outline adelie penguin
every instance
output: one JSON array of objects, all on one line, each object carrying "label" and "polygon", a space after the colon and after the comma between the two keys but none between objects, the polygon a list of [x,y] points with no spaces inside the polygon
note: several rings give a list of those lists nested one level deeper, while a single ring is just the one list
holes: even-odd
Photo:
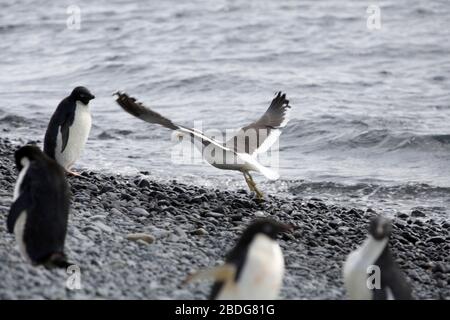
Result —
[{"label": "adelie penguin", "polygon": [[362,245],[348,256],[344,265],[343,272],[344,281],[349,299],[362,300],[408,300],[412,299],[412,291],[403,274],[393,257],[389,248],[389,239],[391,232],[391,226],[390,221],[382,217],[377,217],[370,221],[369,231],[369,235]]},{"label": "adelie penguin", "polygon": [[272,300],[277,298],[281,288],[284,271],[284,260],[282,252],[277,240],[277,235],[283,232],[290,230],[290,226],[268,219],[260,219],[252,223],[244,232],[234,248],[228,254],[224,265],[198,272],[188,277],[184,283],[201,278],[212,278],[216,280],[213,286],[209,299],[222,300]]},{"label": "adelie penguin", "polygon": [[64,171],[56,162],[48,157],[37,146],[25,146],[15,151],[15,161],[19,173],[14,192],[14,196],[7,220],[7,229],[9,233],[14,233],[21,253],[26,260],[34,265],[42,264],[49,268],[54,267],[66,268],[71,264],[67,262],[64,249],[70,201],[69,190]]},{"label": "adelie penguin", "polygon": [[71,171],[71,168],[81,155],[89,135],[91,127],[91,116],[89,108],[89,102],[96,97],[85,87],[76,87],[69,96],[61,101],[51,118],[45,135],[44,144],[44,151],[49,157],[53,159],[65,169],[71,175],[79,176],[79,174]]}]

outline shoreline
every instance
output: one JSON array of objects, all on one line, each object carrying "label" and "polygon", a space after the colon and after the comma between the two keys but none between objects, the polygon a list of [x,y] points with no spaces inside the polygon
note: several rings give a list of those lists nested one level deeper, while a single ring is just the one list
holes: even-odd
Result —
[{"label": "shoreline", "polygon": [[[73,194],[66,245],[66,252],[70,260],[81,268],[81,290],[69,290],[65,287],[68,276],[64,270],[46,270],[42,267],[33,267],[25,263],[17,250],[13,235],[7,234],[5,223],[17,174],[12,156],[17,146],[6,139],[0,138],[0,267],[0,299],[207,299],[212,282],[206,281],[198,282],[183,286],[179,285],[191,271],[218,264],[233,245],[244,228],[255,218],[266,216],[295,225],[298,229],[279,240],[285,259],[286,270],[280,299],[345,299],[345,294],[341,274],[342,265],[347,255],[365,239],[369,219],[377,214],[373,209],[363,210],[338,206],[315,199],[308,200],[297,197],[290,199],[269,194],[266,201],[259,203],[245,190],[223,191],[173,181],[157,182],[146,176],[107,175],[91,171],[83,172],[84,179],[72,177],[68,179]],[[421,299],[450,299],[450,224],[425,217],[414,217],[403,213],[393,218],[393,231],[390,244],[393,253],[412,286],[415,297]],[[144,233],[149,235],[149,242],[127,240],[127,234]]]}]

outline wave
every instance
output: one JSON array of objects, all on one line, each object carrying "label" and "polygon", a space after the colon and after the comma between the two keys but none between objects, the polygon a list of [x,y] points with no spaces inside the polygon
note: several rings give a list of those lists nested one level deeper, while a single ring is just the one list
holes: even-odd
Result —
[{"label": "wave", "polygon": [[389,216],[397,214],[400,212],[404,213],[409,212],[414,216],[419,217],[429,217],[445,220],[449,213],[450,198],[447,196],[450,192],[450,187],[442,187],[419,183],[411,183],[390,185],[386,185],[375,183],[344,184],[332,182],[290,181],[286,184],[288,185],[287,192],[296,197],[316,199],[322,201],[332,201],[332,203],[350,204],[363,209],[371,208],[381,213]]},{"label": "wave", "polygon": [[32,120],[21,116],[8,114],[9,115],[3,116],[5,117],[0,118],[0,125],[5,125],[11,127],[15,127],[28,125],[32,124]]},{"label": "wave", "polygon": [[405,197],[412,198],[424,197],[431,198],[448,198],[448,194],[450,194],[450,187],[446,187],[434,186],[429,184],[419,183],[413,183],[390,185],[386,185],[374,183],[345,184],[333,182],[322,182],[300,181],[292,180],[288,182],[290,194],[298,194],[307,193],[312,191],[324,193],[339,194],[358,194],[359,196],[374,197],[405,198]]},{"label": "wave", "polygon": [[450,133],[429,133],[423,134],[419,132],[412,132],[413,128],[409,128],[399,121],[394,121],[387,124],[385,119],[379,123],[356,119],[345,119],[333,116],[326,116],[318,119],[292,120],[283,132],[283,137],[288,145],[290,141],[295,141],[296,144],[305,147],[311,147],[310,151],[328,149],[348,150],[351,149],[373,149],[385,152],[391,152],[399,150],[405,150],[440,151],[438,150],[450,151]]}]

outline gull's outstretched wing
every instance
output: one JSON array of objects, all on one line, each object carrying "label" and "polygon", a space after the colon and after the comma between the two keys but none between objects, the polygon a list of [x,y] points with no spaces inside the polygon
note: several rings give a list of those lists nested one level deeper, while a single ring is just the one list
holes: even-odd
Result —
[{"label": "gull's outstretched wing", "polygon": [[261,117],[256,121],[242,128],[230,139],[224,144],[229,148],[235,150],[235,152],[251,154],[266,152],[275,142],[281,134],[281,129],[286,125],[289,120],[289,116],[288,112],[291,107],[284,93],[278,92],[272,101],[269,107],[262,117]]},{"label": "gull's outstretched wing", "polygon": [[114,94],[117,95],[116,101],[125,111],[138,118],[144,121],[151,123],[159,124],[167,128],[174,130],[179,130],[183,132],[187,133],[197,139],[201,140],[204,145],[212,144],[226,151],[232,151],[225,146],[221,143],[205,135],[201,132],[197,130],[178,125],[172,122],[172,121],[156,112],[145,106],[134,98],[125,93],[118,92]]},{"label": "gull's outstretched wing", "polygon": [[131,97],[125,93],[118,92],[114,94],[117,95],[116,101],[125,111],[138,118],[147,122],[152,123],[159,124],[167,128],[174,130],[180,129],[179,125],[176,125],[170,120],[164,117],[158,113],[146,107],[141,103],[135,100],[135,98]]}]

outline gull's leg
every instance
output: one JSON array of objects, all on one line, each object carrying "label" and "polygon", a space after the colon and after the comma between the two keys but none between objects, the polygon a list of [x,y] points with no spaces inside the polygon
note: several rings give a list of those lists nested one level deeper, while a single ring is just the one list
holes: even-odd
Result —
[{"label": "gull's leg", "polygon": [[245,171],[244,170],[243,174],[246,182],[250,190],[251,191],[255,191],[253,185],[250,180],[248,176],[249,174]]},{"label": "gull's leg", "polygon": [[264,196],[262,192],[257,188],[255,183],[251,175],[247,172],[247,173],[249,180],[249,186],[251,185],[253,190],[256,194],[258,199],[260,200],[264,198]]}]

